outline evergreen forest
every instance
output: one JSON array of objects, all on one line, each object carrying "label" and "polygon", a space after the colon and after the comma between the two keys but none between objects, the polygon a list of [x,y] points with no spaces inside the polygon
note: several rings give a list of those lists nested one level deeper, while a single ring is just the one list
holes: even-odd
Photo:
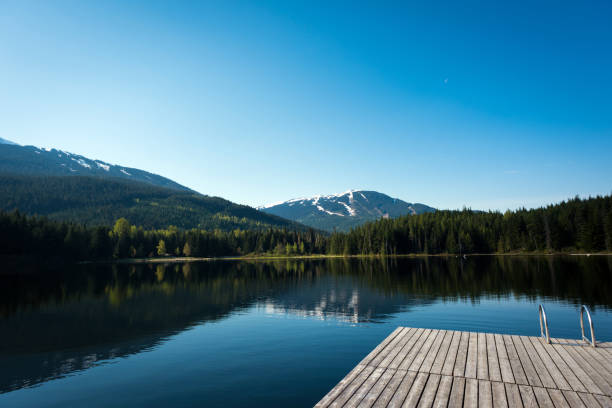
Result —
[{"label": "evergreen forest", "polygon": [[381,219],[353,229],[349,232],[327,234],[319,231],[272,227],[263,229],[183,229],[173,226],[163,229],[149,229],[131,224],[126,218],[120,218],[111,226],[88,226],[79,223],[54,221],[45,217],[23,215],[20,211],[0,212],[0,255],[20,256],[41,258],[54,257],[70,260],[86,260],[176,256],[197,257],[212,257],[258,255],[391,255],[418,254],[500,254],[505,253],[612,252],[612,196],[598,197],[585,199],[575,198],[558,204],[536,209],[501,212],[483,212],[466,209],[458,211],[440,211],[391,219]]}]

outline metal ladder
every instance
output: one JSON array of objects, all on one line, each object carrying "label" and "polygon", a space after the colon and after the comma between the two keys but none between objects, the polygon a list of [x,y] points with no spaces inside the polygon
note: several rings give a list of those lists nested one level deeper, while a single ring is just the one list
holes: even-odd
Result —
[{"label": "metal ladder", "polygon": [[[580,317],[581,335],[583,340],[591,344],[592,347],[596,347],[596,342],[594,332],[594,328],[592,320],[589,309],[586,305],[581,305],[580,310]],[[541,303],[538,308],[539,320],[541,332],[541,337],[544,337],[547,343],[550,344],[550,337],[549,330],[546,313],[543,305]],[[584,327],[584,314],[585,310],[588,319],[590,330],[591,338],[589,339],[585,336]]]},{"label": "metal ladder", "polygon": [[[583,340],[590,343],[592,347],[596,347],[596,341],[595,339],[593,323],[591,317],[590,312],[586,305],[582,305],[580,309],[580,321],[582,340]],[[586,312],[590,328],[591,338],[590,340],[585,336],[583,314],[585,310]]]},{"label": "metal ladder", "polygon": [[541,330],[541,337],[545,337],[547,343],[550,344],[550,338],[548,325],[546,315],[543,304],[540,304],[538,309],[540,326]]}]

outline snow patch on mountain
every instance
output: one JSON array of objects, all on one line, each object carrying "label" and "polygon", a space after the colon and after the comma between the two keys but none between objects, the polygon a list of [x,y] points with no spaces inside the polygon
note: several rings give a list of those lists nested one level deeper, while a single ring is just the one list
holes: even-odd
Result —
[{"label": "snow patch on mountain", "polygon": [[72,158],[70,159],[76,162],[80,165],[87,168],[91,169],[92,166],[84,161],[83,159],[78,159]]},{"label": "snow patch on mountain", "polygon": [[97,166],[108,172],[109,170],[110,172],[110,165],[106,164],[105,163],[96,161],[97,162],[95,162]]},{"label": "snow patch on mountain", "polygon": [[93,159],[51,147],[22,146],[0,138],[0,171],[18,174],[75,175],[120,178],[149,183],[157,186],[190,191],[189,189],[161,176],[141,170],[110,164],[101,160]]},{"label": "snow patch on mountain", "polygon": [[316,208],[320,211],[326,213],[330,215],[344,216],[344,214],[332,212],[328,210],[325,209],[319,205],[317,205]]},{"label": "snow patch on mountain", "polygon": [[259,210],[293,220],[314,227],[330,231],[337,230],[347,230],[364,223],[382,218],[394,218],[404,215],[411,215],[426,212],[435,211],[435,209],[422,204],[406,202],[375,191],[357,190],[351,189],[342,193],[326,195],[319,195],[309,198],[298,198],[266,205],[258,208]]},{"label": "snow patch on mountain", "polygon": [[[343,202],[339,202],[339,204],[343,205],[346,209],[350,216],[356,216],[356,210],[351,207],[347,204]],[[352,200],[352,195],[351,197],[351,202]]]}]

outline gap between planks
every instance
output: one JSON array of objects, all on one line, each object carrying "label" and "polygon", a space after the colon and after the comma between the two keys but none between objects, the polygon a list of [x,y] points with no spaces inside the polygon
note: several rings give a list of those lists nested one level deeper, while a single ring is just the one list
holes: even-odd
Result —
[{"label": "gap between planks", "polygon": [[507,335],[398,327],[370,353],[318,403],[316,407],[378,407],[395,406],[444,407],[448,406],[507,407],[523,406],[564,407],[585,406],[612,407],[612,343],[601,343],[601,348],[591,348],[576,340],[554,339],[550,346],[538,337],[514,336]]}]

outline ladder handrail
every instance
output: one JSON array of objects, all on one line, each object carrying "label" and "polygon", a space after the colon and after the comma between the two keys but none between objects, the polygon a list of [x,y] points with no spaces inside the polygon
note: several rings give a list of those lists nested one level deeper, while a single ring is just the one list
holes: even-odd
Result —
[{"label": "ladder handrail", "polygon": [[[550,344],[550,338],[549,331],[546,314],[544,308],[545,307],[541,304],[540,304],[538,309],[540,326],[541,332],[541,337],[545,337],[547,343]],[[542,320],[543,322],[544,320],[544,326],[543,324]]]},{"label": "ladder handrail", "polygon": [[[592,347],[596,347],[596,341],[595,339],[593,323],[591,317],[590,312],[586,305],[581,305],[580,310],[580,324],[581,328],[582,340],[586,341],[590,343]],[[585,310],[586,312],[589,323],[591,335],[591,339],[590,340],[585,336],[584,329],[584,325],[583,316]]]}]

